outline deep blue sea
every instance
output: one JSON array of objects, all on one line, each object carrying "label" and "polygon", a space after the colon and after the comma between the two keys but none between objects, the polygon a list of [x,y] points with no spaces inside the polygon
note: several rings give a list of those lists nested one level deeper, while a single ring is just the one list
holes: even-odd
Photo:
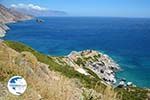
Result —
[{"label": "deep blue sea", "polygon": [[35,49],[43,53],[51,55],[68,55],[71,51],[75,50],[80,51],[78,50],[92,49],[100,51],[109,55],[120,65],[123,71],[117,73],[118,77],[127,79],[127,81],[131,81],[137,85],[141,87],[150,87],[150,19],[138,18],[112,18],[92,17],[51,17],[47,18],[40,18],[45,21],[42,23],[37,23],[34,19],[29,21],[20,22],[7,25],[12,29],[7,32],[5,39],[19,41],[29,45]]}]

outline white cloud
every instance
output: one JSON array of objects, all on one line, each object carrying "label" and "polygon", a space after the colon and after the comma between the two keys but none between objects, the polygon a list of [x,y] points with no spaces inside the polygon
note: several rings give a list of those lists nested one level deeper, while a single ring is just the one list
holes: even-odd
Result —
[{"label": "white cloud", "polygon": [[12,4],[11,7],[18,8],[31,9],[42,11],[48,10],[46,9],[48,8],[41,7],[37,5],[31,4],[25,4],[19,3],[21,4]]}]

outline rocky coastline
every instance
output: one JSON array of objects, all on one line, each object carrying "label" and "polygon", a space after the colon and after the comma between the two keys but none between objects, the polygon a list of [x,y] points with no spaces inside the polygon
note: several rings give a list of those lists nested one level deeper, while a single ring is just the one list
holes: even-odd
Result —
[{"label": "rocky coastline", "polygon": [[4,37],[6,33],[7,30],[8,32],[9,28],[6,24],[9,23],[14,23],[20,21],[29,20],[33,18],[32,16],[23,14],[23,13],[18,12],[11,9],[7,8],[4,6],[0,4],[0,17],[1,15],[0,20],[0,38]]},{"label": "rocky coastline", "polygon": [[[78,51],[80,52],[73,51],[68,55],[64,57],[57,59],[59,58],[56,58],[56,62],[64,65],[64,64],[68,65],[72,67],[77,71],[80,73],[84,74],[85,75],[90,75],[90,73],[88,73],[89,70],[95,73],[99,78],[100,79],[105,83],[103,84],[107,84],[112,85],[116,83],[116,80],[115,73],[120,70],[120,68],[118,64],[112,59],[107,55],[97,51],[93,50],[85,50],[83,51]],[[60,60],[62,61],[64,62],[60,62]]]}]

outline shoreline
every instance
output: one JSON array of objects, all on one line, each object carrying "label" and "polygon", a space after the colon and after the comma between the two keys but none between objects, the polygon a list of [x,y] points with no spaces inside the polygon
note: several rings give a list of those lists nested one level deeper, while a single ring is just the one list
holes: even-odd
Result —
[{"label": "shoreline", "polygon": [[[136,85],[139,87],[145,87],[147,86],[142,86]],[[121,78],[125,78],[126,77],[122,77],[120,78],[119,76],[120,80]],[[128,80],[127,76],[126,79]],[[53,56],[55,56],[54,53]],[[134,84],[136,84],[135,81]],[[123,72],[118,72],[121,73]],[[147,88],[149,88],[148,86]],[[99,51],[99,50],[98,49],[98,51]],[[101,51],[100,50],[100,52],[101,52]],[[104,53],[105,53],[105,52],[104,51]],[[61,55],[60,54],[60,56],[61,56]],[[132,80],[131,79],[131,81],[132,81]]]},{"label": "shoreline", "polygon": [[[98,51],[92,50],[84,50],[82,51],[73,51],[69,54],[68,55],[63,57],[61,60],[65,62],[61,63],[63,62],[59,63],[62,64],[63,65],[64,63],[72,67],[77,71],[82,74],[87,75],[89,75],[89,72],[88,74],[87,69],[90,70],[95,73],[98,77],[104,81],[105,81],[106,84],[113,85],[116,83],[116,71],[117,73],[120,69],[120,67],[112,58],[105,54]],[[57,60],[59,57],[56,57],[56,61],[58,64],[59,62],[59,60]]]},{"label": "shoreline", "polygon": [[13,21],[2,23],[0,23],[0,38],[6,37],[5,36],[7,33],[7,31],[12,30],[6,25],[12,23],[16,23],[25,21],[35,19],[33,18],[30,18],[26,19],[22,19],[17,21]]},{"label": "shoreline", "polygon": [[[104,51],[98,51],[96,50],[96,51],[99,52],[100,54],[105,55],[108,58],[111,59],[113,61],[113,63],[115,63],[117,67],[117,66],[120,67],[119,64],[116,63],[112,58],[113,58],[106,54],[105,53]],[[21,21],[15,21],[15,22],[11,22],[11,23],[18,23],[18,22],[22,22],[22,21],[28,21],[28,20],[32,20],[36,18],[27,19],[27,20],[26,19]],[[121,68],[119,68],[119,70],[117,72],[115,72],[115,78],[113,79],[115,81],[115,83],[117,83],[116,74],[117,72],[121,70]],[[82,69],[81,70],[80,69],[76,71],[81,72]],[[54,54],[53,56],[58,57],[62,56],[61,54],[60,56],[55,56]],[[109,84],[109,85],[113,83],[108,82],[107,84]],[[82,51],[85,51],[85,50],[79,51],[81,53]],[[7,34],[7,30],[5,34]],[[7,23],[7,24],[10,24],[10,23]],[[1,41],[4,41],[1,39]],[[119,79],[122,79],[122,78],[119,78]],[[65,56],[65,54],[63,56]],[[7,29],[10,30],[10,29]],[[9,27],[8,28],[9,28]],[[114,76],[113,76],[114,77]],[[116,85],[115,85],[116,86]]]},{"label": "shoreline", "polygon": [[21,21],[29,20],[35,17],[32,16],[23,14],[23,13],[18,12],[14,10],[15,11],[10,11],[12,10],[8,8],[3,5],[0,5],[0,11],[1,15],[0,22],[0,38],[6,37],[5,36],[5,35],[9,29],[10,28],[6,25],[9,23],[15,23]]}]

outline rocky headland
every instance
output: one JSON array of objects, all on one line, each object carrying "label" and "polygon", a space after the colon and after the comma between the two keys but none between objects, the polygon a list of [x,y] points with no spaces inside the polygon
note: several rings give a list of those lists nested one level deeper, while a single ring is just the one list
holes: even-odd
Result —
[{"label": "rocky headland", "polygon": [[85,51],[81,51],[79,52],[73,51],[67,56],[61,58],[57,58],[56,56],[56,61],[61,64],[64,65],[64,64],[68,65],[72,67],[77,71],[82,74],[86,75],[90,75],[89,71],[92,71],[94,73],[107,84],[112,85],[116,83],[115,73],[120,69],[118,64],[113,61],[113,59],[112,59],[107,55],[97,51],[91,50],[83,50]]},{"label": "rocky headland", "polygon": [[11,9],[7,8],[4,6],[0,4],[0,37],[4,37],[7,30],[9,30],[9,29],[6,24],[8,23],[12,23],[20,21],[32,19],[33,17],[29,15],[26,15],[24,14]]}]

